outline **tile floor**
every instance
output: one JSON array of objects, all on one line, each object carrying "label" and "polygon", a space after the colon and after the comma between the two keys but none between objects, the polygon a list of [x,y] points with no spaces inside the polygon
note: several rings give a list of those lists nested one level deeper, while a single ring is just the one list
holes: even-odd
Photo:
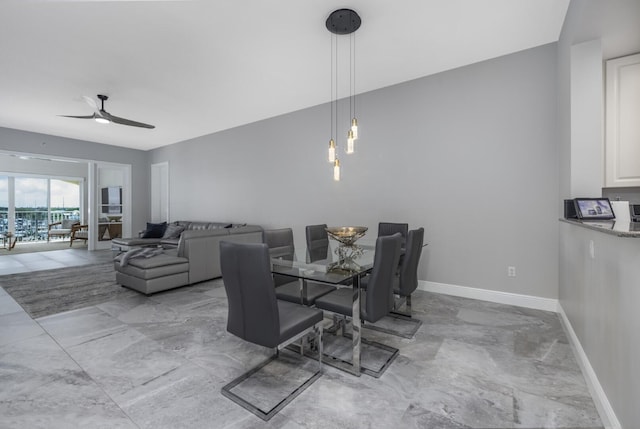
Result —
[{"label": "tile floor", "polygon": [[85,265],[107,261],[113,258],[111,250],[105,250],[89,252],[86,248],[75,248],[42,252],[24,253],[14,254],[1,248],[0,249],[0,276],[11,274],[76,266]]},{"label": "tile floor", "polygon": [[[364,329],[363,336],[400,348],[400,355],[379,380],[365,375],[358,378],[325,365],[323,375],[267,424],[220,394],[221,387],[268,356],[268,350],[246,343],[226,333],[226,298],[222,281],[216,280],[147,297],[141,295],[33,320],[0,288],[0,427],[5,428],[254,428],[565,428],[599,428],[603,427],[557,315],[547,312],[417,291],[414,300],[414,311],[424,322],[414,339],[404,339]],[[19,270],[47,269],[84,259],[88,262],[110,257],[110,252],[85,252],[85,256],[74,254],[39,255],[35,258],[12,256],[13,263],[0,256],[0,271],[7,275],[10,265]]]}]

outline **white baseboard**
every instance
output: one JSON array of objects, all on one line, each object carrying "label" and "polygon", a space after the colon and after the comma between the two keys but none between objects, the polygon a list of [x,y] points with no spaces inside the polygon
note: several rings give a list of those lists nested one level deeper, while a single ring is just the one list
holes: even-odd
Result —
[{"label": "white baseboard", "polygon": [[568,318],[561,305],[558,303],[558,313],[560,314],[563,325],[575,352],[578,363],[586,380],[588,387],[597,409],[603,421],[603,425],[608,429],[621,429],[622,427],[600,383],[594,370],[591,365],[587,356]]},{"label": "white baseboard", "polygon": [[558,300],[554,299],[531,296],[469,287],[419,280],[418,289],[426,291],[493,302],[530,308],[554,312],[558,312]]},{"label": "white baseboard", "polygon": [[426,291],[505,304],[555,312],[560,314],[563,325],[575,352],[578,363],[581,368],[597,410],[606,429],[618,429],[622,428],[600,383],[579,340],[558,300],[545,298],[462,286],[419,280],[418,289]]}]

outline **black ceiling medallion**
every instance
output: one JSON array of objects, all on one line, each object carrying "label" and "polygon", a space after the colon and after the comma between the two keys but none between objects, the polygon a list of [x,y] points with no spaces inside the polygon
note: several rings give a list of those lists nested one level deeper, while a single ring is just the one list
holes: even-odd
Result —
[{"label": "black ceiling medallion", "polygon": [[332,33],[342,35],[350,34],[358,30],[361,24],[361,18],[356,12],[350,9],[338,9],[330,14],[326,21],[326,28]]}]

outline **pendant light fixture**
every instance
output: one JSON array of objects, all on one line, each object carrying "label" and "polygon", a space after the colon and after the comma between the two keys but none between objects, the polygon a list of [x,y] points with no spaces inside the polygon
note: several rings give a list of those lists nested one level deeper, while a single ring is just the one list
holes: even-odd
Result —
[{"label": "pendant light fixture", "polygon": [[340,181],[340,162],[337,155],[337,148],[334,130],[337,130],[338,124],[338,40],[340,35],[349,35],[349,55],[349,109],[350,127],[347,133],[347,137],[345,153],[350,154],[355,153],[355,141],[358,137],[358,124],[355,112],[355,32],[361,25],[361,20],[358,14],[354,11],[350,9],[338,9],[331,13],[326,21],[326,28],[332,33],[331,46],[331,134],[328,151],[328,161],[333,164],[334,170],[334,180]]},{"label": "pendant light fixture", "polygon": [[350,35],[350,105],[351,127],[348,133],[348,139],[354,140],[358,139],[358,125],[356,115],[356,103],[355,94],[356,90],[355,86],[356,84],[355,53],[356,55],[355,46],[355,29]]}]

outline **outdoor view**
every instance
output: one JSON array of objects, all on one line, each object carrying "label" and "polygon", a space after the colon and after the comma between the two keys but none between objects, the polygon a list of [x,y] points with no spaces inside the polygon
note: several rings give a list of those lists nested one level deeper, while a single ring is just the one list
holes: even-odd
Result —
[{"label": "outdoor view", "polygon": [[[11,231],[18,242],[47,241],[49,224],[67,219],[80,220],[80,182],[71,180],[20,177],[16,177],[12,186],[8,176],[0,176],[0,234],[4,237],[7,232]],[[9,224],[9,195],[13,192],[15,204],[15,220],[12,229]],[[61,237],[51,239],[61,239]]]}]

